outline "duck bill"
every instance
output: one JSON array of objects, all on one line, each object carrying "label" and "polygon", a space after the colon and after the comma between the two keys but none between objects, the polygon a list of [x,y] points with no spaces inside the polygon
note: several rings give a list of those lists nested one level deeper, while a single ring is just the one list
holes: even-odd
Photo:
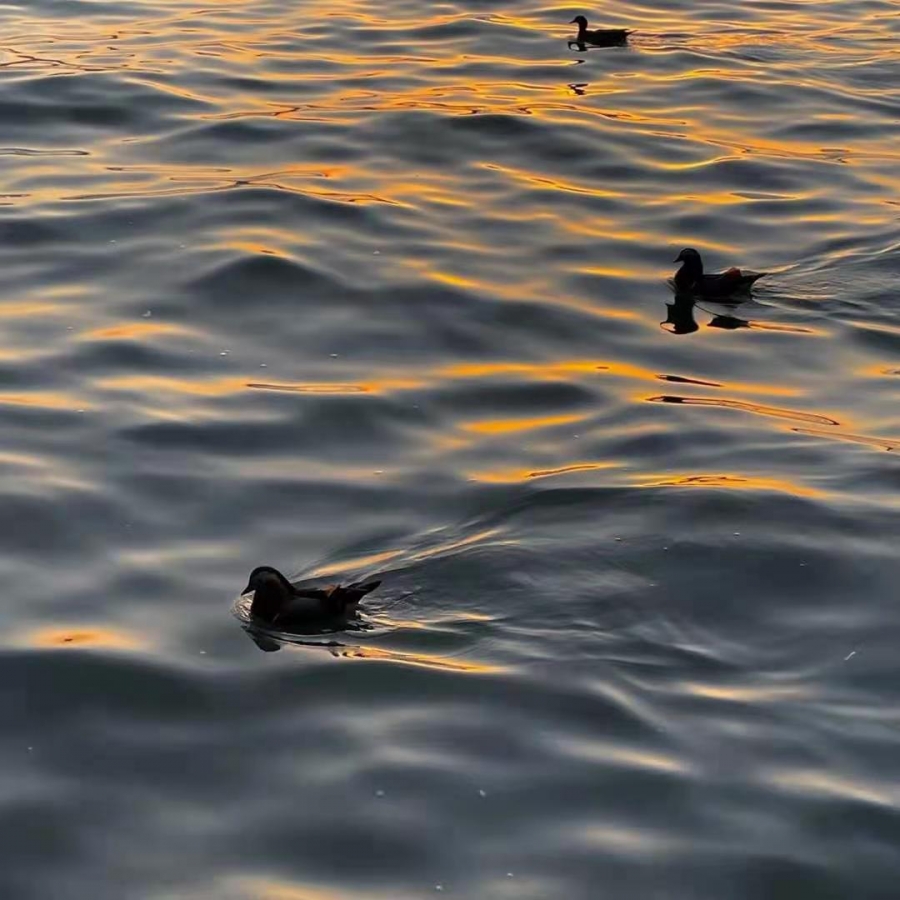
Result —
[{"label": "duck bill", "polygon": [[577,20],[576,19],[572,19],[569,24],[577,24]]},{"label": "duck bill", "polygon": [[243,596],[251,592],[252,590],[250,583],[248,582],[247,586],[240,592],[240,596]]}]

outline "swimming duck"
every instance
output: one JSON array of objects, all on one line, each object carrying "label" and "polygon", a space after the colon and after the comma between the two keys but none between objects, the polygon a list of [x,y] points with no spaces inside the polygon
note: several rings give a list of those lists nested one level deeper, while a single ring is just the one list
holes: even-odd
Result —
[{"label": "swimming duck", "polygon": [[677,292],[696,296],[725,298],[736,293],[748,291],[753,283],[767,274],[738,269],[733,267],[719,274],[704,274],[702,259],[698,251],[689,247],[681,251],[674,261],[683,263],[681,267],[676,273],[673,280]]},{"label": "swimming duck", "polygon": [[287,578],[275,568],[268,566],[259,566],[251,572],[248,582],[241,595],[253,592],[250,612],[252,616],[270,626],[289,627],[314,622],[325,622],[339,624],[353,617],[361,598],[380,585],[381,581],[359,582],[345,586],[330,585],[319,588],[305,587],[289,582]]},{"label": "swimming duck", "polygon": [[579,14],[569,24],[578,24],[579,28],[578,34],[573,43],[581,44],[588,43],[600,46],[618,46],[626,43],[629,34],[634,33],[630,30],[624,29],[601,29],[589,30],[587,18]]}]

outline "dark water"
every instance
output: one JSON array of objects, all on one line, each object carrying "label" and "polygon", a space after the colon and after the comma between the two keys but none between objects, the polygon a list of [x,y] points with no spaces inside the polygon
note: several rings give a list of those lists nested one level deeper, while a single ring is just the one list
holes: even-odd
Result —
[{"label": "dark water", "polygon": [[[444,895],[492,900],[897,898],[900,872],[900,689],[897,678],[900,493],[900,148],[900,11],[896,2],[665,2],[593,8],[591,21],[639,29],[629,48],[579,53],[566,48],[576,7],[393,3],[81,2],[39,0],[0,11],[0,264],[0,532],[3,585],[0,897],[16,900],[388,900]],[[251,567],[264,562],[301,576],[382,576],[363,630],[261,652],[231,609]],[[698,247],[713,268],[737,264],[773,272],[743,306],[672,307],[670,261],[685,244]]]}]

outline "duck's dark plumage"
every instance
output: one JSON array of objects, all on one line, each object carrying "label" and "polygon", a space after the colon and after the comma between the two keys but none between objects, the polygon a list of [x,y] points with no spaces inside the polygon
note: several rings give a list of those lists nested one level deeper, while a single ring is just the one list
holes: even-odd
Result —
[{"label": "duck's dark plumage", "polygon": [[253,617],[271,626],[286,627],[314,622],[332,622],[339,623],[353,616],[361,599],[380,585],[380,581],[360,582],[345,585],[329,585],[321,588],[305,587],[299,584],[293,584],[277,569],[267,566],[259,566],[251,572],[247,585],[241,594],[253,593],[250,612]]},{"label": "duck's dark plumage", "polygon": [[615,46],[625,44],[629,35],[634,32],[627,29],[588,29],[588,22],[585,16],[578,15],[569,24],[578,24],[579,28],[578,34],[573,42],[580,44],[589,43],[598,46]]},{"label": "duck's dark plumage", "polygon": [[735,294],[748,291],[755,282],[767,274],[732,268],[718,274],[705,274],[701,256],[695,249],[685,247],[674,261],[683,263],[673,278],[677,293],[712,298],[725,298]]}]

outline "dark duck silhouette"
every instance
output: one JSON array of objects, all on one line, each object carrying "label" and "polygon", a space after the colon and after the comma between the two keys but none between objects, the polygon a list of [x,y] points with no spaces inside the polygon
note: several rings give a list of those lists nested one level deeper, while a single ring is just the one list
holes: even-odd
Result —
[{"label": "dark duck silhouette", "polygon": [[576,38],[569,43],[584,44],[592,44],[598,46],[619,46],[625,44],[629,35],[634,32],[626,29],[588,29],[588,21],[584,16],[580,15],[571,20],[570,24],[576,24],[580,27]]},{"label": "dark duck silhouette", "polygon": [[355,617],[360,600],[380,585],[381,581],[357,582],[345,586],[328,585],[321,588],[305,587],[299,584],[293,584],[275,568],[261,565],[251,572],[248,582],[241,595],[253,592],[250,613],[253,618],[267,625],[289,630],[293,627],[307,626],[311,624],[340,625]]},{"label": "dark duck silhouette", "polygon": [[725,298],[742,292],[746,293],[756,281],[767,274],[732,268],[717,274],[705,274],[701,257],[697,249],[687,248],[681,251],[674,261],[683,263],[673,278],[676,293],[711,298]]}]

